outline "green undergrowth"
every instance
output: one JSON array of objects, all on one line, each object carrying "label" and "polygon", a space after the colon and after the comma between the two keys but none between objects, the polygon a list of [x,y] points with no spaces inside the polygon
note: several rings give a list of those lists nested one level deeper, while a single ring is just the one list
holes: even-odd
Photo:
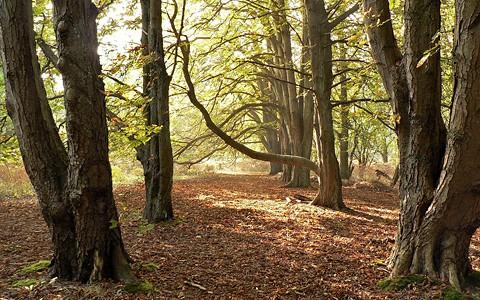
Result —
[{"label": "green undergrowth", "polygon": [[377,283],[378,287],[386,291],[396,291],[404,289],[410,286],[415,285],[421,284],[426,281],[426,277],[425,276],[417,275],[410,275],[408,276],[403,276],[392,278],[387,278],[382,280]]},{"label": "green undergrowth", "polygon": [[20,274],[24,274],[24,275],[32,273],[40,272],[45,270],[49,267],[51,262],[47,260],[40,260],[40,261],[24,267],[19,271]]},{"label": "green undergrowth", "polygon": [[14,282],[13,281],[12,287],[16,288],[29,287],[33,287],[39,284],[39,281],[35,279],[20,279],[22,280],[18,280]]},{"label": "green undergrowth", "polygon": [[142,266],[142,268],[150,272],[153,272],[159,269],[160,267],[159,265],[152,262],[148,262],[150,263],[144,263]]},{"label": "green undergrowth", "polygon": [[125,285],[124,290],[129,293],[135,294],[140,293],[149,293],[154,291],[155,289],[153,285],[150,282],[146,281],[138,281],[140,282],[127,283],[129,284]]},{"label": "green undergrowth", "polygon": [[464,285],[465,289],[464,292],[459,291],[452,287],[448,287],[444,290],[443,295],[443,300],[468,300],[479,299],[480,293],[480,271],[472,271],[465,279]]},{"label": "green undergrowth", "polygon": [[443,293],[443,299],[446,300],[472,300],[476,299],[472,297],[459,291],[452,287],[449,287],[445,289]]}]

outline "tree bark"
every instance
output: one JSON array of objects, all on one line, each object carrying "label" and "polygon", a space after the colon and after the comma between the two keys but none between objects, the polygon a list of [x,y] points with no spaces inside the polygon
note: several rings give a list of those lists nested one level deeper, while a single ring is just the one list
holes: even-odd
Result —
[{"label": "tree bark", "polygon": [[25,168],[37,195],[43,216],[50,230],[53,244],[53,264],[52,273],[63,279],[70,279],[72,272],[76,267],[75,256],[75,238],[74,225],[68,199],[64,192],[67,180],[67,172],[68,158],[57,130],[40,75],[40,69],[34,43],[32,5],[31,1],[25,0],[0,3],[1,54],[7,95],[6,101],[8,113],[13,122]]},{"label": "tree bark", "polygon": [[[445,152],[446,134],[440,111],[440,98],[441,88],[439,51],[433,52],[423,63],[419,63],[427,51],[435,47],[435,37],[440,28],[440,1],[408,0],[405,5],[405,55],[402,56],[396,45],[390,20],[387,0],[366,0],[364,4],[368,33],[373,55],[376,61],[385,86],[393,101],[394,111],[398,114],[397,121],[400,155],[400,182],[401,212],[396,242],[390,261],[393,276],[415,273],[425,274],[446,280],[459,289],[471,269],[468,257],[468,250],[471,236],[478,226],[478,177],[476,170],[479,166],[475,157],[480,149],[478,123],[480,80],[477,70],[480,65],[480,33],[478,29],[479,11],[477,1],[461,0],[456,2],[457,12],[455,35],[455,91],[448,144]],[[378,21],[381,26],[373,25]]]},{"label": "tree bark", "polygon": [[97,51],[98,44],[96,22],[98,10],[90,0],[54,0],[54,14],[55,28],[59,51],[58,68],[62,74],[65,92],[65,101],[69,159],[66,192],[70,202],[75,226],[75,237],[76,253],[71,278],[82,282],[102,280],[106,278],[123,279],[130,279],[130,270],[127,255],[122,241],[112,189],[111,170],[108,155],[108,136],[106,120],[106,111],[103,80],[101,78],[101,67]]},{"label": "tree bark", "polygon": [[0,19],[2,58],[7,90],[7,106],[18,137],[26,170],[37,194],[44,218],[49,226],[52,236],[54,255],[52,262],[51,275],[63,280],[77,280],[81,281],[96,280],[107,277],[117,279],[133,279],[121,238],[119,226],[110,228],[112,221],[118,222],[112,192],[110,168],[108,161],[107,134],[102,82],[99,78],[100,67],[96,50],[95,7],[88,1],[80,1],[75,5],[62,1],[55,1],[56,25],[61,51],[59,66],[63,73],[66,93],[67,123],[69,150],[68,155],[60,138],[49,106],[41,77],[34,41],[32,6],[31,1],[0,2]]},{"label": "tree bark", "polygon": [[163,46],[163,39],[161,1],[142,0],[142,44],[145,48],[144,54],[151,57],[152,62],[144,66],[144,93],[150,96],[149,102],[145,111],[146,125],[159,127],[159,132],[153,135],[147,143],[143,146],[138,156],[143,166],[145,179],[146,201],[144,216],[149,223],[156,223],[174,218],[171,195],[173,183],[173,155],[170,137],[169,88],[171,79],[166,70],[165,57]]},{"label": "tree bark", "polygon": [[325,8],[325,4],[323,0],[305,0],[306,9],[307,9],[311,46],[313,85],[315,93],[316,107],[318,124],[317,133],[318,137],[317,150],[319,157],[319,167],[320,171],[319,180],[320,190],[313,203],[313,204],[338,210],[345,207],[342,195],[342,187],[338,162],[335,153],[334,135],[332,115],[332,108],[330,100],[333,80],[332,67],[332,52],[331,25],[328,21],[328,14]]}]

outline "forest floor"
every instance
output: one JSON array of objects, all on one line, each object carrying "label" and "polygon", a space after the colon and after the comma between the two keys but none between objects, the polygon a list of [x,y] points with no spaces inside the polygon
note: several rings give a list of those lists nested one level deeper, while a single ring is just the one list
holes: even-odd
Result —
[{"label": "forest floor", "polygon": [[[393,243],[398,211],[398,198],[395,191],[371,185],[344,187],[344,197],[349,210],[338,212],[302,204],[287,203],[286,198],[298,194],[313,197],[316,189],[289,189],[281,187],[281,183],[273,177],[256,175],[217,175],[208,177],[176,181],[174,188],[174,204],[176,220],[150,227],[141,220],[141,213],[144,202],[142,184],[117,187],[115,191],[126,246],[134,261],[133,268],[138,277],[150,283],[154,288],[145,294],[128,294],[121,284],[111,283],[84,285],[57,282],[46,278],[46,271],[23,274],[20,269],[42,260],[48,260],[51,254],[48,232],[34,198],[18,200],[0,199],[0,299],[437,299],[441,297],[443,285],[424,284],[399,292],[386,292],[377,287],[377,282],[388,275],[384,262]],[[471,247],[475,258],[473,262],[478,269],[480,241],[477,235]],[[14,288],[15,283],[30,278],[30,287]]]}]

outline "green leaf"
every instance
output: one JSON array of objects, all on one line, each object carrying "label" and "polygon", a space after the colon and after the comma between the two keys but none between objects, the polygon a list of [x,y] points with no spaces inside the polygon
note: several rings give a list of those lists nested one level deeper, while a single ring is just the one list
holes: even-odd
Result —
[{"label": "green leaf", "polygon": [[109,227],[109,229],[114,229],[118,227],[119,223],[117,220],[112,220],[114,219],[110,220],[110,224],[111,224]]}]

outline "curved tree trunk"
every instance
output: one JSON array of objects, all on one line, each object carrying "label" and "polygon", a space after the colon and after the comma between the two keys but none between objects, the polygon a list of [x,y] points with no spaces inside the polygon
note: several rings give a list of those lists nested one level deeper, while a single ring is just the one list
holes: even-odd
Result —
[{"label": "curved tree trunk", "polygon": [[189,71],[190,49],[187,41],[186,43],[182,44],[181,49],[184,61],[182,69],[184,77],[188,87],[188,91],[187,94],[191,103],[200,111],[208,128],[228,145],[245,155],[253,159],[264,161],[273,162],[306,168],[314,172],[318,175],[320,171],[317,164],[310,160],[301,157],[288,155],[267,153],[256,151],[238,142],[233,138],[227,134],[213,122],[207,110],[197,98],[194,85],[191,77]]},{"label": "curved tree trunk", "polygon": [[144,66],[144,93],[150,97],[145,113],[147,125],[151,126],[155,125],[159,126],[159,133],[153,135],[147,143],[139,148],[137,155],[143,166],[145,179],[146,201],[144,216],[149,223],[157,223],[161,221],[169,220],[174,218],[171,195],[173,183],[173,156],[170,136],[169,103],[169,87],[171,79],[167,73],[163,45],[163,39],[161,1],[142,0],[142,43],[144,47],[144,54],[152,57],[151,62]]},{"label": "curved tree trunk", "polygon": [[58,67],[62,74],[65,92],[65,106],[67,114],[68,155],[69,159],[66,194],[69,198],[75,224],[76,252],[74,263],[75,267],[72,271],[72,279],[84,282],[100,280],[106,278],[131,279],[127,253],[124,248],[118,223],[118,217],[112,190],[111,170],[108,155],[108,136],[106,120],[106,111],[103,81],[100,77],[101,69],[97,52],[98,47],[96,21],[98,10],[90,0],[54,0],[55,27],[59,51]]}]

